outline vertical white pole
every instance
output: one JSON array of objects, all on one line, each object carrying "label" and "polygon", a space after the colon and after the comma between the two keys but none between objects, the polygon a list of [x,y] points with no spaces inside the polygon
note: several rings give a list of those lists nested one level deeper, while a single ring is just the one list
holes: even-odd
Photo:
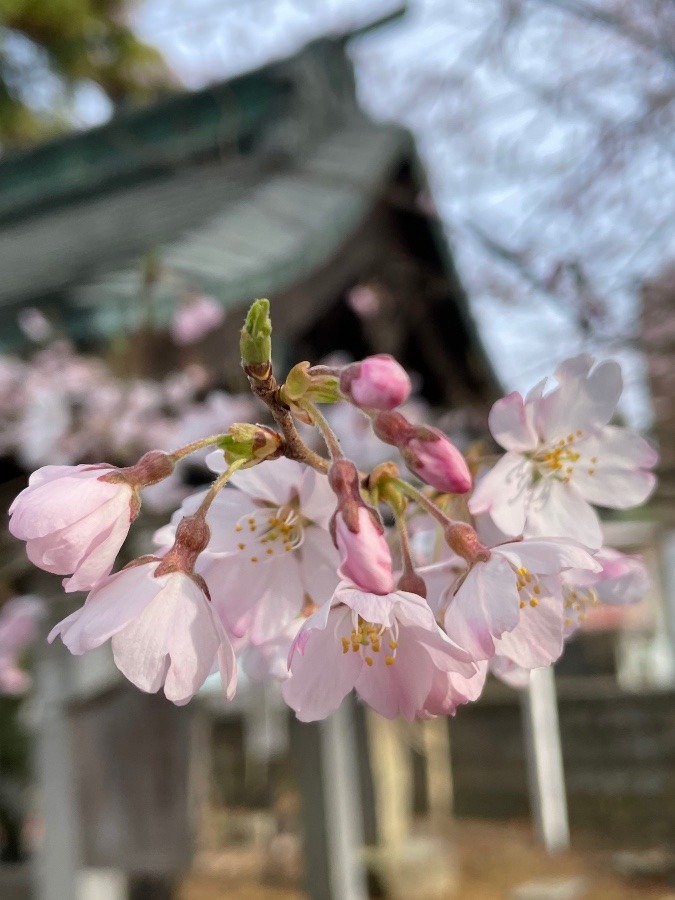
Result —
[{"label": "vertical white pole", "polygon": [[336,900],[367,900],[367,892],[364,868],[360,854],[363,841],[361,812],[359,806],[359,791],[358,762],[356,750],[354,717],[351,702],[345,701],[337,711],[321,724],[321,761],[325,800],[325,818],[330,884],[330,897]]},{"label": "vertical white pole", "polygon": [[663,532],[659,545],[659,551],[663,589],[664,613],[667,631],[670,643],[671,657],[675,655],[675,529],[669,529]]},{"label": "vertical white pole", "polygon": [[44,836],[36,858],[36,893],[38,900],[74,900],[77,896],[78,833],[70,735],[66,714],[66,704],[69,693],[69,658],[66,649],[56,643],[51,649],[45,646],[37,665],[37,687],[39,708],[36,741],[36,764],[40,796],[41,811],[44,823]]},{"label": "vertical white pole", "polygon": [[532,670],[530,684],[522,693],[524,726],[532,810],[538,836],[549,853],[567,849],[570,843],[567,807],[554,673],[552,667]]}]

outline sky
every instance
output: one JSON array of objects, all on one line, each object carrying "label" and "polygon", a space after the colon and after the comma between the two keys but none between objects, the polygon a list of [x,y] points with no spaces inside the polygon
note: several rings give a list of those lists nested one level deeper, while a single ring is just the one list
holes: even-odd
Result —
[{"label": "sky", "polygon": [[[560,11],[554,0],[411,0],[406,16],[351,43],[361,103],[375,118],[400,122],[412,130],[427,169],[433,201],[443,222],[485,344],[507,389],[526,390],[554,369],[557,362],[581,351],[618,357],[624,366],[626,389],[623,412],[639,428],[649,424],[650,412],[640,355],[631,345],[637,324],[639,284],[675,254],[674,212],[675,162],[670,139],[672,123],[652,99],[675,87],[675,67],[644,44],[655,38],[639,20],[638,42]],[[193,89],[291,54],[315,36],[343,32],[384,15],[398,5],[390,0],[145,0],[137,8],[134,23],[139,35],[160,49],[184,85]],[[579,317],[580,297],[594,312],[589,322]]]}]

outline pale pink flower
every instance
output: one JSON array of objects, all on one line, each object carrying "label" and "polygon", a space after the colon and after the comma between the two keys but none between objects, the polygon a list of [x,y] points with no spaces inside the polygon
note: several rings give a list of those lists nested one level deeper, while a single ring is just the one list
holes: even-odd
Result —
[{"label": "pale pink flower", "polygon": [[[640,555],[625,554],[613,548],[603,547],[593,555],[603,568],[592,581],[586,580],[587,584],[593,584],[599,599],[601,603],[620,604],[637,603],[644,599],[650,588],[651,582],[649,575]],[[581,582],[584,573],[579,573],[577,584]],[[590,573],[585,573],[588,578]]]},{"label": "pale pink flower", "polygon": [[391,556],[382,527],[376,524],[371,514],[365,506],[360,506],[357,513],[358,519],[358,531],[351,531],[342,513],[338,512],[335,518],[335,542],[340,554],[339,576],[351,581],[364,591],[380,594],[389,594],[394,588]]},{"label": "pale pink flower", "polygon": [[[196,571],[206,579],[216,609],[230,634],[240,637],[246,635],[256,645],[272,639],[311,602],[320,603],[330,598],[338,581],[339,558],[328,531],[328,524],[335,507],[335,498],[326,477],[297,462],[281,458],[233,474],[230,487],[222,491],[213,501],[206,518],[211,534],[210,544],[198,559]],[[204,496],[203,491],[185,500],[181,511],[174,516],[171,525],[156,534],[159,544],[172,543],[175,528],[182,516],[196,510]],[[226,465],[221,451],[215,451],[206,460],[214,471],[224,471]]]},{"label": "pale pink flower", "polygon": [[329,604],[325,604],[306,620],[293,645],[289,658],[291,677],[282,687],[284,698],[302,722],[323,719],[337,708],[348,693],[354,688],[360,698],[383,716],[393,718],[400,714],[409,720],[434,713],[424,706],[432,693],[431,704],[434,708],[441,705],[436,695],[445,692],[438,690],[438,672],[459,674],[470,680],[477,670],[469,655],[458,647],[440,630],[429,607],[419,595],[400,591],[383,596],[361,591],[347,582],[341,582]]},{"label": "pale pink flower", "polygon": [[50,642],[58,635],[73,654],[79,655],[99,646],[112,637],[113,658],[121,672],[142,691],[153,693],[163,687],[167,698],[178,705],[186,704],[199,689],[216,664],[220,667],[221,678],[226,695],[230,700],[236,690],[236,661],[231,644],[198,579],[183,571],[173,571],[157,576],[155,572],[162,561],[155,557],[145,562],[134,564],[104,579],[88,596],[82,607],[55,626],[48,638]]},{"label": "pale pink flower", "polygon": [[23,596],[8,600],[0,609],[0,694],[14,695],[24,693],[31,685],[31,678],[19,665],[18,657],[36,640],[38,632],[38,622],[44,613],[44,604],[37,597]]},{"label": "pale pink flower", "polygon": [[224,320],[224,311],[222,306],[218,301],[211,297],[203,295],[191,296],[179,306],[174,315],[171,327],[171,334],[175,342],[179,345],[187,345],[195,343],[201,340],[218,327]]},{"label": "pale pink flower", "polygon": [[360,317],[366,319],[372,318],[380,312],[382,305],[382,297],[374,288],[367,285],[356,285],[347,293],[346,298],[347,305]]},{"label": "pale pink flower", "polygon": [[417,715],[421,718],[430,718],[441,715],[445,716],[449,715],[454,716],[459,706],[478,699],[484,687],[488,671],[488,663],[484,661],[474,661],[476,671],[468,677],[462,673],[444,669],[440,667],[436,669],[430,692],[425,701],[423,712]]},{"label": "pale pink flower", "polygon": [[302,617],[293,620],[274,636],[261,643],[255,644],[245,640],[241,644],[241,650],[238,654],[242,669],[248,677],[256,681],[272,680],[283,681],[290,677],[288,666],[289,653],[294,641],[306,618]]},{"label": "pale pink flower", "polygon": [[42,311],[35,307],[25,307],[18,312],[17,317],[17,324],[25,336],[36,343],[42,343],[51,337],[53,333],[53,328],[52,324]]},{"label": "pale pink flower", "polygon": [[566,636],[570,636],[584,622],[589,611],[601,603],[620,605],[637,603],[644,599],[650,588],[650,579],[644,564],[639,556],[624,554],[612,548],[603,547],[593,555],[601,569],[596,572],[572,569],[563,573],[563,590],[565,614],[564,621]]},{"label": "pale pink flower", "polygon": [[[562,571],[572,568],[597,571],[600,567],[587,550],[575,542],[561,539],[527,539],[490,548],[488,558],[478,560],[458,574],[455,560],[418,570],[427,585],[431,605],[443,619],[445,629],[449,636],[476,659],[490,659],[496,655],[503,656],[528,669],[549,665],[562,653],[564,630],[564,613]],[[442,583],[443,568],[449,573],[445,588]]]},{"label": "pale pink flower", "polygon": [[597,514],[590,504],[622,509],[644,503],[654,487],[655,477],[650,470],[657,462],[657,454],[643,438],[629,429],[607,425],[614,412],[622,387],[621,370],[615,361],[605,361],[595,365],[591,356],[581,355],[560,365],[556,371],[558,386],[547,394],[543,393],[545,382],[540,383],[523,399],[518,392],[511,393],[493,406],[489,419],[491,433],[507,453],[480,481],[468,506],[473,514],[488,513],[500,530],[509,535],[573,537],[591,548],[601,547],[602,535]]},{"label": "pale pink flower", "polygon": [[356,406],[384,410],[391,410],[405,402],[409,396],[412,388],[409,376],[400,364],[388,354],[379,354],[349,365],[342,370],[340,377],[340,389]]},{"label": "pale pink flower", "polygon": [[110,572],[138,509],[138,502],[132,483],[120,480],[106,480],[107,476],[116,476],[119,470],[111,466],[45,466],[31,475],[28,487],[17,496],[11,505],[9,529],[14,536],[27,542],[26,551],[29,558],[35,565],[49,572],[64,575],[72,573],[63,583],[67,592],[88,589]]}]

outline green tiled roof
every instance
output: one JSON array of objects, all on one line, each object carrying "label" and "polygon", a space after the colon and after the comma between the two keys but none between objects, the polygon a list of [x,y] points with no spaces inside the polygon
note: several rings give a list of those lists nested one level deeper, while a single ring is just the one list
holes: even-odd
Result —
[{"label": "green tiled roof", "polygon": [[[226,306],[237,306],[252,297],[278,293],[329,260],[364,217],[395,167],[411,152],[411,140],[404,130],[360,121],[324,137],[309,156],[292,160],[267,177],[255,172],[246,184],[244,171],[235,178],[229,167],[209,168],[194,176],[192,201],[212,210],[197,227],[189,228],[161,247],[160,257],[187,285],[215,296]],[[139,266],[132,265],[106,273],[72,291],[72,304],[88,322],[88,328],[99,334],[139,324],[144,313],[137,301],[139,288]],[[177,296],[170,284],[159,286],[152,300],[159,324],[168,322]],[[130,204],[152,203],[151,197],[130,196]],[[213,201],[215,196],[222,198],[217,205]]]}]

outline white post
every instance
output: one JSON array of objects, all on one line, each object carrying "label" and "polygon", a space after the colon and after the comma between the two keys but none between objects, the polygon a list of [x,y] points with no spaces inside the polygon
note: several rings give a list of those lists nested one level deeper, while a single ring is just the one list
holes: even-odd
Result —
[{"label": "white post", "polygon": [[126,875],[119,870],[107,869],[82,869],[78,877],[78,889],[77,900],[128,900],[128,881]]},{"label": "white post", "polygon": [[58,643],[50,648],[44,647],[37,664],[37,690],[38,716],[36,740],[36,764],[40,794],[40,807],[44,824],[44,834],[36,856],[36,897],[40,900],[72,900],[77,897],[78,831],[70,736],[66,713],[66,706],[70,685],[68,651]]},{"label": "white post", "polygon": [[531,801],[537,834],[548,852],[557,852],[569,848],[569,829],[554,671],[550,667],[532,670],[529,686],[521,693]]},{"label": "white post", "polygon": [[368,897],[363,863],[360,855],[363,842],[361,812],[359,806],[359,785],[356,750],[354,717],[351,703],[343,702],[338,710],[321,723],[321,762],[325,801],[325,818],[330,886],[330,897],[341,900],[364,900]]}]

